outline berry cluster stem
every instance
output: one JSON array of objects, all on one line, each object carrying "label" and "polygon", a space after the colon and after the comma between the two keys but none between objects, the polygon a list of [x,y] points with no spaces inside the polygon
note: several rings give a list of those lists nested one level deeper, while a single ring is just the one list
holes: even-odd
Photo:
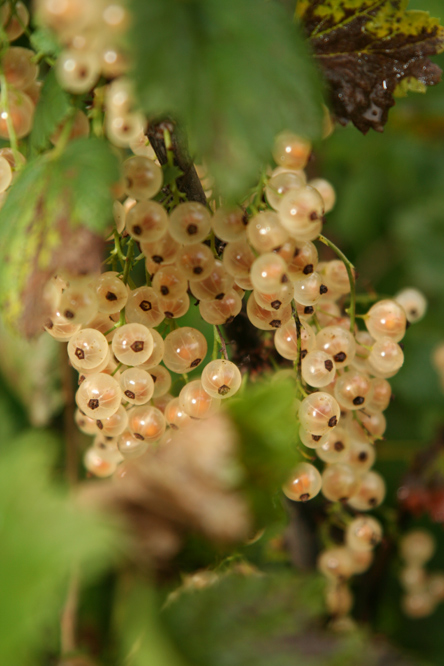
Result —
[{"label": "berry cluster stem", "polygon": [[337,256],[341,259],[345,266],[347,272],[350,285],[350,305],[349,309],[350,319],[350,331],[354,333],[356,310],[356,289],[354,271],[354,266],[337,246],[323,235],[319,235],[317,240],[318,240],[334,251]]}]

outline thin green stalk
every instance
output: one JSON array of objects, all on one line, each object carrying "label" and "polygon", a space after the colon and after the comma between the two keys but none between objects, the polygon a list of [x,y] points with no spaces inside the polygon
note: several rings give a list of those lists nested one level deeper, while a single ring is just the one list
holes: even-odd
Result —
[{"label": "thin green stalk", "polygon": [[354,271],[354,266],[339,248],[331,241],[322,235],[319,235],[318,240],[334,251],[337,256],[341,259],[345,266],[347,272],[350,285],[350,306],[348,310],[350,315],[350,331],[354,333],[356,313],[356,291]]},{"label": "thin green stalk", "polygon": [[127,254],[125,258],[125,263],[123,275],[122,280],[124,284],[127,284],[132,266],[132,262],[134,254],[134,240],[132,237],[128,243],[128,249]]}]

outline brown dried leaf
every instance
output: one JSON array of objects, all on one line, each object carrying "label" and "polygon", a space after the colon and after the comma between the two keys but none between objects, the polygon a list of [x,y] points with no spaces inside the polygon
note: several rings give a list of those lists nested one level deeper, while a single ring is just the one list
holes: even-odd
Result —
[{"label": "brown dried leaf", "polygon": [[441,69],[429,60],[429,56],[439,53],[444,49],[444,30],[437,19],[431,18],[428,13],[419,11],[405,11],[409,0],[299,0],[296,11],[303,23],[318,62],[329,85],[333,108],[339,122],[345,124],[350,120],[364,134],[371,128],[381,132],[388,118],[388,111],[395,103],[393,96],[397,88],[423,91],[425,87],[437,84],[441,77]]},{"label": "brown dried leaf", "polygon": [[191,532],[201,534],[213,542],[223,544],[241,541],[249,537],[250,519],[246,501],[237,489],[239,475],[235,462],[237,435],[228,417],[221,413],[205,421],[197,422],[184,430],[173,433],[170,439],[158,448],[148,450],[142,457],[123,463],[112,480],[87,484],[82,491],[80,501],[97,505],[123,517],[130,530],[137,555],[144,560],[149,559],[160,565],[175,556],[181,548],[185,536]]}]

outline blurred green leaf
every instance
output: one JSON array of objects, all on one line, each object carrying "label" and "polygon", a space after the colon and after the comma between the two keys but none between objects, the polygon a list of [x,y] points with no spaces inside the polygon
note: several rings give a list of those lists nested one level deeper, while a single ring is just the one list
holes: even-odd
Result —
[{"label": "blurred green leaf", "polygon": [[287,479],[293,467],[299,460],[300,456],[295,447],[298,435],[298,422],[296,418],[295,393],[293,384],[286,380],[272,384],[267,383],[254,385],[249,388],[239,397],[228,401],[227,409],[237,428],[241,439],[240,458],[246,472],[246,480],[245,489],[249,496],[254,511],[261,524],[274,517],[273,496]]},{"label": "blurred green leaf", "polygon": [[283,573],[271,575],[242,575],[235,573],[221,576],[219,581],[201,589],[195,588],[186,589],[162,611],[162,618],[176,646],[194,666],[277,666],[293,666],[300,663],[309,666],[357,665],[369,666],[374,664],[374,652],[358,630],[340,639],[320,628],[319,619],[323,613],[323,590],[325,583],[314,575],[299,576],[295,573]]},{"label": "blurred green leaf", "polygon": [[110,524],[90,511],[78,509],[70,498],[50,481],[52,459],[51,450],[56,442],[54,436],[44,431],[29,431],[18,438],[0,457],[0,537],[2,545],[0,549],[0,620],[2,628],[0,635],[0,664],[24,664],[46,640],[45,627],[57,627],[64,598],[67,592],[68,578],[76,566],[82,580],[89,579],[111,563],[117,541]]},{"label": "blurred green leaf", "polygon": [[322,113],[316,72],[307,53],[304,41],[284,9],[276,1],[236,0],[193,0],[186,2],[175,0],[130,0],[134,17],[131,40],[134,62],[139,63],[133,74],[142,107],[149,116],[171,114],[186,125],[192,149],[197,152],[196,159],[205,161],[224,195],[236,197],[256,180],[264,163],[269,160],[274,136],[285,128],[310,136],[319,135]]},{"label": "blurred green leaf", "polygon": [[84,138],[70,142],[60,156],[56,151],[45,154],[28,163],[14,181],[4,205],[0,211],[0,301],[5,309],[5,318],[11,323],[17,325],[28,335],[34,335],[42,327],[42,290],[47,278],[58,268],[63,268],[74,274],[92,272],[100,267],[103,241],[92,233],[101,232],[112,219],[112,201],[111,187],[119,178],[118,160],[107,143],[95,138]]},{"label": "blurred green leaf", "polygon": [[37,104],[34,119],[30,140],[31,150],[39,151],[47,147],[49,143],[49,139],[62,121],[67,115],[71,108],[70,97],[60,86],[56,77],[54,70],[50,70],[44,80],[39,100]]},{"label": "blurred green leaf", "polygon": [[33,32],[30,38],[31,45],[37,53],[43,53],[47,55],[52,55],[56,56],[61,52],[61,47],[56,38],[53,32],[45,28],[39,28]]}]

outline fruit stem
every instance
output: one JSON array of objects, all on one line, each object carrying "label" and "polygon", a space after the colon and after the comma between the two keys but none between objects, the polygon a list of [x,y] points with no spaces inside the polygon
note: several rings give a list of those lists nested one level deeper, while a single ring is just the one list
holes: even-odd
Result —
[{"label": "fruit stem", "polygon": [[125,263],[123,275],[122,280],[124,284],[127,284],[132,266],[132,262],[134,254],[134,240],[135,239],[131,238],[128,243],[128,249],[127,254],[125,258]]},{"label": "fruit stem", "polygon": [[350,316],[350,331],[354,334],[356,305],[356,292],[354,270],[354,266],[337,246],[323,235],[319,235],[317,239],[318,240],[335,252],[336,255],[341,259],[345,266],[347,272],[350,285],[350,306],[348,309]]},{"label": "fruit stem", "polygon": [[216,352],[216,356],[214,356],[214,349],[213,352],[213,360],[216,360],[217,356],[217,347],[220,346],[219,352],[222,352],[223,356],[224,356],[225,360],[229,360],[226,343],[222,333],[218,325],[214,325],[214,343]]}]

